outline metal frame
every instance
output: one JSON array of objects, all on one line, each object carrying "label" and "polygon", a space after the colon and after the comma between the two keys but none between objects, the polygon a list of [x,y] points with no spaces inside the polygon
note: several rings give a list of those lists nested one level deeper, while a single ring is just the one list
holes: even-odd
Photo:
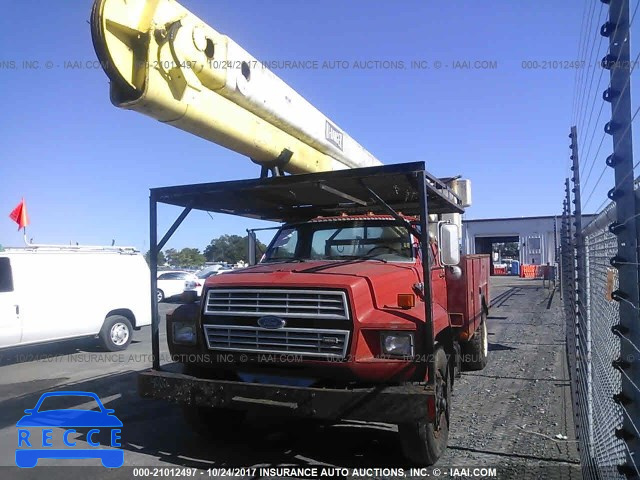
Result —
[{"label": "metal frame", "polygon": [[[370,210],[383,210],[408,227],[420,241],[422,256],[423,291],[425,310],[425,349],[427,356],[428,387],[434,388],[435,382],[434,334],[431,289],[431,265],[428,223],[429,207],[429,196],[440,213],[463,213],[462,202],[443,182],[426,171],[424,162],[415,162],[337,171],[226,182],[211,183],[155,188],[150,190],[150,256],[153,370],[160,371],[159,318],[157,295],[157,255],[185,218],[209,192],[232,191],[251,189],[262,192],[271,188],[281,188],[304,184],[316,185],[319,189],[336,197],[335,208],[366,208]],[[419,232],[396,211],[393,206],[369,185],[365,184],[364,180],[394,175],[406,179],[417,195],[417,212],[408,212],[403,209],[403,214],[419,214],[421,230]],[[159,242],[157,232],[157,203],[162,203],[180,206],[185,208]],[[354,186],[356,182],[370,194],[370,200],[361,199],[326,184],[334,181],[342,181]],[[245,211],[239,212],[219,210],[223,213],[252,217],[252,212]],[[277,221],[288,212],[275,212],[271,220]],[[344,200],[350,201],[352,206],[343,204]]]}]

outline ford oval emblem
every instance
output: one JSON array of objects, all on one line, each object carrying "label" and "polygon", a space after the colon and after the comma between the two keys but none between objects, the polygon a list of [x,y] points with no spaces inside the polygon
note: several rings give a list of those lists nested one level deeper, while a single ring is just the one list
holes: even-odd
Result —
[{"label": "ford oval emblem", "polygon": [[279,329],[284,327],[286,323],[285,320],[275,316],[264,316],[259,318],[257,322],[258,326],[267,329]]}]

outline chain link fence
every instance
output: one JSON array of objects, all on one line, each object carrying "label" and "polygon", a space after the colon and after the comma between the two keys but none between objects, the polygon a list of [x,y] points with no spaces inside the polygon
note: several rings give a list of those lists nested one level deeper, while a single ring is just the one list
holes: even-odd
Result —
[{"label": "chain link fence", "polygon": [[[566,324],[567,356],[577,437],[584,479],[609,479],[640,478],[640,278],[638,245],[640,241],[640,208],[635,171],[640,162],[634,163],[632,132],[640,107],[632,109],[631,87],[634,70],[640,61],[640,52],[632,62],[630,32],[640,5],[640,0],[605,0],[586,4],[579,53],[588,65],[600,64],[600,68],[587,69],[576,73],[576,94],[574,98],[574,125],[569,136],[571,140],[570,173],[565,182],[565,194],[560,243],[561,288]],[[600,203],[595,218],[583,226],[582,212],[592,199]],[[583,183],[580,177],[582,169],[586,173]]]},{"label": "chain link fence", "polygon": [[584,282],[577,283],[574,275],[578,266],[578,252],[565,225],[561,253],[564,308],[567,322],[566,335],[568,360],[575,417],[576,431],[585,478],[624,478],[617,468],[625,464],[627,450],[625,441],[615,435],[623,426],[623,406],[615,400],[622,389],[622,375],[619,369],[614,368],[613,363],[621,354],[621,340],[611,332],[619,323],[619,303],[611,297],[619,287],[616,269],[612,267],[610,261],[617,253],[617,237],[607,229],[615,215],[615,207],[613,203],[583,230],[586,271]]}]

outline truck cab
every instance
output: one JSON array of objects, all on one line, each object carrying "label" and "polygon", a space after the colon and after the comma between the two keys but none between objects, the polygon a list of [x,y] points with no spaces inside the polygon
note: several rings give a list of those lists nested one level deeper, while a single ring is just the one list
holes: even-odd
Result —
[{"label": "truck cab", "polygon": [[[230,364],[225,360],[236,357],[212,355],[212,363],[201,362],[207,374],[228,376],[265,382],[313,385],[346,385],[353,382],[381,383],[424,380],[426,363],[416,361],[424,341],[424,317],[423,278],[419,240],[389,215],[371,215],[319,217],[310,221],[284,225],[277,232],[258,265],[222,276],[211,277],[206,281],[198,314],[198,332],[203,334],[192,349],[183,345],[176,336],[188,337],[185,331],[172,331],[171,320],[167,323],[170,349],[177,359],[188,358],[192,353],[225,352],[242,354],[243,362]],[[432,287],[435,330],[438,334],[448,326],[446,277],[435,239],[428,247],[432,260]]]},{"label": "truck cab", "polygon": [[[453,381],[462,368],[482,369],[487,361],[486,315],[489,303],[489,256],[459,256],[458,227],[443,215],[460,212],[462,201],[418,163],[218,184],[166,188],[151,198],[184,202],[186,211],[197,204],[229,213],[233,204],[242,214],[285,219],[259,262],[249,267],[206,279],[200,302],[183,305],[166,316],[167,342],[175,364],[143,373],[140,380],[141,395],[182,402],[187,422],[197,431],[206,435],[213,428],[233,428],[256,404],[289,415],[332,421],[355,419],[397,424],[405,456],[414,464],[432,465],[446,448]],[[242,202],[253,192],[252,206]],[[199,192],[191,198],[185,192]]]}]

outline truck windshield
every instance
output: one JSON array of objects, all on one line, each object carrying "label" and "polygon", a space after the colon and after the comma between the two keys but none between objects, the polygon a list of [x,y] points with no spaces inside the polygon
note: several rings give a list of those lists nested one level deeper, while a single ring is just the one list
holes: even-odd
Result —
[{"label": "truck windshield", "polygon": [[389,261],[409,261],[413,260],[411,244],[411,237],[406,227],[390,221],[379,221],[370,220],[362,221],[311,222],[304,224],[285,226],[279,230],[264,256],[263,262],[290,260],[314,260],[373,259]]}]

